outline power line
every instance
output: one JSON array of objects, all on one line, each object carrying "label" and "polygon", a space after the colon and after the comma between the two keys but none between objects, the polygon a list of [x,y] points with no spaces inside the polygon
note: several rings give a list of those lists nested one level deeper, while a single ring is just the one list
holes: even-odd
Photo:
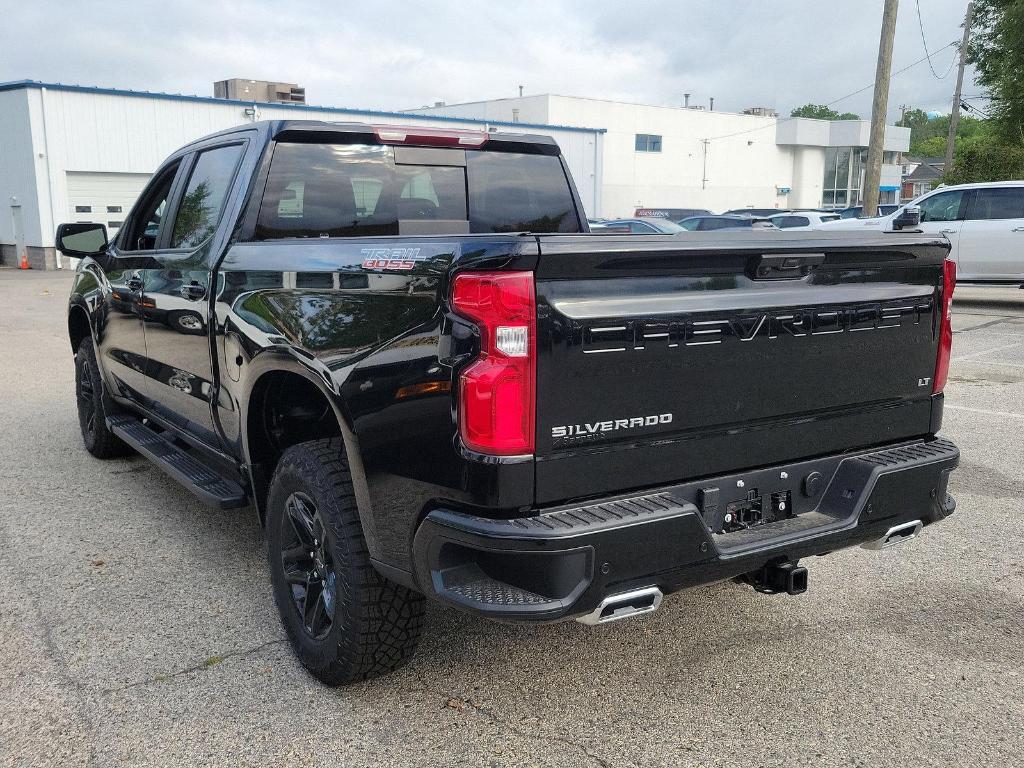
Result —
[{"label": "power line", "polygon": [[976,106],[966,101],[966,97],[962,97],[961,106],[968,110],[977,114],[984,118],[989,118],[989,114],[983,110]]},{"label": "power line", "polygon": [[922,44],[924,48],[929,67],[934,77],[939,80],[945,79],[950,73],[957,60],[955,55],[945,73],[940,76],[935,69],[931,59],[932,54],[929,52],[924,30],[923,25],[923,20],[920,7],[920,0],[915,0],[920,33]]},{"label": "power line", "polygon": [[[798,117],[791,116],[777,119],[771,123],[753,128],[719,136],[709,137],[708,141],[723,139],[746,134],[766,129],[797,118]],[[825,104],[824,107],[831,107],[845,100],[874,87],[874,81],[865,86]],[[891,74],[888,81],[922,63],[929,58],[926,56]],[[958,41],[951,42],[934,51],[933,54],[954,46]]]}]

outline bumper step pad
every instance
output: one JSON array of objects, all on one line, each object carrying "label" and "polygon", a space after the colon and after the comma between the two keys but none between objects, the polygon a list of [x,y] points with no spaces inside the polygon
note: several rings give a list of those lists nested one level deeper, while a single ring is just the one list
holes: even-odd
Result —
[{"label": "bumper step pad", "polygon": [[165,433],[156,432],[137,418],[127,415],[108,417],[107,427],[121,439],[206,503],[224,509],[244,507],[249,503],[246,493],[241,484],[223,476],[173,443]]}]

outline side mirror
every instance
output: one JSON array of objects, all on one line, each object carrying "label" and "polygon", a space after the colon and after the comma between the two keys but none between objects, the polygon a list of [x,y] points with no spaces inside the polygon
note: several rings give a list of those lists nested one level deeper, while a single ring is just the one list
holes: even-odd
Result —
[{"label": "side mirror", "polygon": [[55,237],[56,248],[63,254],[72,257],[83,257],[92,256],[105,251],[108,244],[106,228],[102,223],[65,223],[59,225]]},{"label": "side mirror", "polygon": [[919,206],[913,205],[907,205],[893,220],[892,225],[893,231],[899,231],[905,229],[916,229],[919,225],[921,221],[921,210]]}]

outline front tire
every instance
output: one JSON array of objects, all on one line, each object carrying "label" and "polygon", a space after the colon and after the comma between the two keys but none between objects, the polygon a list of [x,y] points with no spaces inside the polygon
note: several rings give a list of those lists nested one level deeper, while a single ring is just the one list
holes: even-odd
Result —
[{"label": "front tire", "polygon": [[96,359],[92,339],[88,336],[80,342],[75,357],[76,379],[76,398],[80,429],[86,449],[95,457],[102,459],[124,456],[130,453],[131,449],[107,428],[107,400],[104,396],[103,384]]},{"label": "front tire", "polygon": [[267,512],[268,555],[274,596],[285,628],[300,663],[316,678],[330,686],[344,685],[390,672],[407,662],[414,652],[423,625],[424,597],[381,576],[372,566],[362,531],[341,438],[309,441],[287,449],[279,461],[269,488]]}]

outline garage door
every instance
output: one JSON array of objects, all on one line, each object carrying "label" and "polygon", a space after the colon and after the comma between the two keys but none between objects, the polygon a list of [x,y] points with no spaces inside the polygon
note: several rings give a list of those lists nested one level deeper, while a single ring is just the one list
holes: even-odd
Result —
[{"label": "garage door", "polygon": [[110,237],[120,228],[132,206],[150,178],[149,174],[66,172],[70,221],[79,222],[96,222],[106,224]]}]

